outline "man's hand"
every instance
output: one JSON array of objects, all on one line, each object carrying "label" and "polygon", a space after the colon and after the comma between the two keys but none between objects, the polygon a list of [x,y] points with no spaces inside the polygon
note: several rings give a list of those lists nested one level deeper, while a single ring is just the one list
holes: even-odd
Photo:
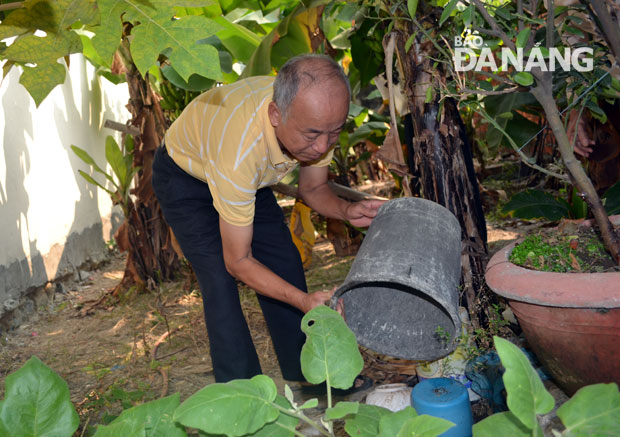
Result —
[{"label": "man's hand", "polygon": [[382,204],[386,202],[385,200],[365,200],[360,202],[350,203],[345,212],[346,216],[345,219],[349,221],[353,225],[357,227],[368,227],[376,215],[379,208]]},{"label": "man's hand", "polygon": [[304,305],[301,309],[305,314],[317,306],[328,304],[335,290],[335,288],[329,291],[319,291],[308,293],[304,301]]},{"label": "man's hand", "polygon": [[[588,157],[592,151],[592,146],[596,143],[591,137],[591,133],[586,123],[585,117],[579,117],[579,111],[574,110],[570,113],[567,128],[567,135],[571,144],[574,139],[574,152],[584,157]],[[575,129],[577,134],[575,139]]]},{"label": "man's hand", "polygon": [[[307,298],[305,300],[305,307],[301,310],[305,313],[318,306],[329,304],[329,302],[333,296],[338,287],[337,286],[328,291],[319,291],[307,294]],[[344,303],[342,298],[339,298],[335,309],[344,319]]]}]

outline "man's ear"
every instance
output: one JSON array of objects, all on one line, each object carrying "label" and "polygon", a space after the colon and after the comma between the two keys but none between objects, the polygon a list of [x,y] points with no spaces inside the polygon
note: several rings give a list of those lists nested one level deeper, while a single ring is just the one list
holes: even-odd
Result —
[{"label": "man's ear", "polygon": [[271,123],[273,127],[275,127],[279,126],[282,122],[282,116],[281,112],[275,102],[273,102],[273,101],[269,103],[268,108],[268,115]]}]

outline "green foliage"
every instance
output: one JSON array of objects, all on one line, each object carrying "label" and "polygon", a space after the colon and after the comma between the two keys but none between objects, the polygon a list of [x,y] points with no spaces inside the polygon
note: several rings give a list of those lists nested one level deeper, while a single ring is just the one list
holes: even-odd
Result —
[{"label": "green foliage", "polygon": [[328,386],[343,389],[348,389],[353,385],[355,378],[361,371],[363,367],[363,360],[359,351],[355,337],[339,314],[323,305],[316,308],[304,316],[301,329],[307,335],[307,340],[302,349],[301,356],[302,371],[307,381],[314,384],[326,382]]},{"label": "green foliage", "polygon": [[328,1],[324,0],[313,3],[309,9],[301,2],[278,23],[276,27],[263,39],[251,56],[243,72],[242,77],[271,74],[273,66],[279,67],[289,58],[296,55],[313,51],[309,35],[318,30],[318,6]]},{"label": "green foliage", "polygon": [[94,159],[84,150],[74,145],[70,146],[77,156],[88,165],[92,167],[94,171],[104,176],[116,189],[116,191],[111,190],[88,174],[82,170],[78,170],[79,174],[89,182],[106,191],[111,197],[115,204],[120,204],[125,215],[128,215],[131,202],[130,195],[130,189],[133,177],[141,168],[132,166],[133,156],[133,140],[131,136],[127,136],[124,150],[122,150],[112,136],[106,137],[105,153],[106,159],[112,170],[112,174],[108,173],[98,166]]},{"label": "green foliage", "polygon": [[620,181],[619,181],[607,190],[602,197],[604,204],[606,212],[610,215],[620,214]]},{"label": "green foliage", "polygon": [[[586,202],[580,197],[575,189],[571,190],[571,200],[570,204],[565,200],[543,191],[534,189],[528,189],[514,195],[501,209],[502,214],[507,214],[515,218],[528,219],[542,218],[553,221],[559,220],[563,218],[578,219],[586,218],[588,211]],[[608,215],[620,214],[620,181],[607,190],[601,197],[605,210]],[[561,194],[566,190],[560,190]]]},{"label": "green foliage", "polygon": [[71,402],[68,386],[66,382],[37,358],[33,356],[23,367],[14,373],[7,376],[5,382],[5,398],[0,404],[0,434],[4,436],[26,437],[31,436],[59,437],[70,436],[74,433],[79,424],[79,418]]},{"label": "green foliage", "polygon": [[387,409],[373,405],[360,404],[357,413],[348,418],[345,422],[345,430],[349,435],[361,437],[376,437],[379,433],[379,428],[381,417],[393,414]]},{"label": "green foliage", "polygon": [[423,437],[430,437],[439,436],[455,426],[453,423],[443,419],[427,415],[421,415],[407,420],[397,435],[399,437],[418,436]]},{"label": "green foliage", "polygon": [[379,437],[388,437],[397,436],[401,429],[412,419],[418,416],[414,408],[409,406],[404,409],[393,414],[382,416],[379,421]]},{"label": "green foliage", "polygon": [[174,420],[184,425],[194,427],[211,434],[225,434],[233,436],[241,436],[255,432],[267,423],[272,422],[278,418],[279,412],[274,404],[277,394],[275,383],[268,377],[261,374],[248,380],[236,380],[225,383],[218,383],[207,386],[186,400],[174,413]]},{"label": "green foliage", "polygon": [[142,435],[146,437],[183,437],[188,435],[183,428],[172,420],[172,415],[175,410],[180,404],[180,397],[178,393],[168,397],[142,404],[128,409],[122,412],[121,415],[106,426],[100,425],[97,429],[95,437],[135,436]]},{"label": "green foliage", "polygon": [[545,243],[540,235],[529,235],[514,248],[511,254],[510,261],[517,265],[526,266],[530,266],[537,270],[563,272],[574,270],[571,266],[570,257],[572,250],[567,240],[557,245],[552,245]]},{"label": "green foliage", "polygon": [[[300,434],[295,429],[301,419],[322,434],[334,436],[332,422],[339,419],[345,419],[345,430],[354,436],[427,436],[438,435],[453,425],[445,420],[428,416],[418,416],[411,406],[396,414],[384,408],[352,402],[342,402],[328,408],[319,423],[305,416],[304,410],[317,407],[317,399],[309,400],[300,406],[295,403],[291,389],[285,385],[285,396],[278,395],[275,383],[268,376],[258,375],[251,379],[212,384],[199,391],[179,405],[179,394],[128,408],[108,424],[98,426],[95,436],[183,437],[187,435],[183,425],[198,429],[201,435],[214,435],[276,437],[287,437]],[[6,378],[6,399],[0,405],[0,434],[11,436],[70,436],[78,426],[78,418],[70,402],[67,384],[37,359],[33,357],[23,368]],[[320,375],[324,380],[336,382],[338,387],[349,388],[362,367],[356,363],[361,358],[353,335],[337,312],[322,306],[314,309],[305,316],[303,326],[308,337],[301,357],[303,372]],[[322,357],[316,360],[308,355],[314,353]],[[322,367],[315,373],[309,366]],[[338,358],[346,364],[336,362]]]},{"label": "green foliage", "polygon": [[[509,411],[495,414],[475,424],[473,428],[474,437],[490,437],[500,435],[523,436],[542,436],[542,430],[538,420],[538,415],[546,414],[552,410],[555,403],[553,398],[544,386],[525,354],[515,345],[499,337],[494,337],[495,345],[503,365],[506,369],[503,378],[507,394]],[[620,435],[620,393],[616,384],[599,384],[583,387],[569,400],[558,409],[557,413],[565,428],[562,432],[553,430],[555,436]]]},{"label": "green foliage", "polygon": [[558,408],[557,413],[566,428],[564,434],[572,436],[615,435],[620,434],[620,394],[616,384],[598,384],[581,388],[574,397]]},{"label": "green foliage", "polygon": [[507,95],[487,96],[484,99],[484,108],[487,114],[495,120],[504,131],[497,130],[493,125],[489,125],[486,135],[486,140],[489,148],[492,152],[496,152],[498,147],[504,139],[504,133],[513,139],[517,147],[521,147],[539,131],[540,126],[524,117],[521,113],[526,111],[531,112],[529,109],[532,105],[536,105],[536,101],[533,95],[528,92],[515,92]]},{"label": "green foliage", "polygon": [[[7,60],[9,66],[16,64],[24,68],[19,81],[28,91],[38,106],[55,86],[64,82],[67,68],[59,63],[59,59],[82,50],[82,46],[79,36],[71,30],[76,21],[85,24],[93,24],[97,18],[96,2],[92,0],[58,0],[54,1],[26,0],[21,8],[11,12],[0,24],[0,39],[17,37],[15,41],[1,53],[1,59]],[[44,37],[34,33],[37,31],[44,32]]]},{"label": "green foliage", "polygon": [[157,0],[147,2],[136,0],[98,0],[101,19],[101,26],[92,30],[96,33],[92,43],[101,57],[110,63],[120,43],[123,30],[123,22],[128,22],[134,25],[132,29],[131,54],[136,67],[145,76],[150,67],[157,64],[159,55],[166,50],[169,62],[186,82],[194,72],[199,71],[201,75],[208,78],[221,79],[221,71],[219,67],[219,56],[217,50],[211,45],[198,43],[198,41],[216,34],[222,27],[208,17],[191,15],[173,19],[175,12],[173,5],[191,7],[208,6],[213,1],[207,0],[189,0],[173,2]]},{"label": "green foliage", "polygon": [[569,217],[570,208],[568,202],[562,199],[558,199],[548,193],[539,190],[529,189],[516,194],[502,207],[502,214],[509,214],[514,217],[526,219],[541,218],[545,218],[549,220],[559,220],[562,218]]},{"label": "green foliage", "polygon": [[509,409],[529,430],[538,426],[536,414],[545,414],[551,411],[555,403],[553,398],[545,388],[538,375],[527,358],[517,346],[502,338],[495,337],[495,348],[502,359],[502,363],[506,369],[503,378],[506,387],[510,387],[507,402]]}]

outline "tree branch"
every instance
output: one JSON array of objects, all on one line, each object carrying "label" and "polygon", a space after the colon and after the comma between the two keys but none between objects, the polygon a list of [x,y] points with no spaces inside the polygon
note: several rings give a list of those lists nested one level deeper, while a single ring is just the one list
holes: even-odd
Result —
[{"label": "tree branch", "polygon": [[130,126],[123,124],[107,119],[104,124],[104,127],[122,132],[127,134],[134,135],[138,135],[141,133],[140,129],[134,126]]},{"label": "tree branch", "polygon": [[591,8],[593,9],[601,25],[600,29],[609,45],[611,50],[616,58],[616,62],[620,65],[620,32],[618,32],[618,23],[615,23],[603,0],[591,0],[589,3]]},{"label": "tree branch", "polygon": [[500,95],[512,93],[516,91],[521,87],[519,86],[514,86],[514,87],[496,91],[477,90],[473,90],[468,88],[461,88],[461,91],[464,92],[472,94],[487,95]]},{"label": "tree branch", "polygon": [[13,3],[0,4],[0,11],[2,11],[16,9],[22,8],[24,6],[24,2],[11,2]]},{"label": "tree branch", "polygon": [[496,20],[489,14],[481,0],[472,0],[478,10],[483,17],[486,22],[490,25],[493,31],[497,33],[498,37],[500,37],[506,46],[516,52],[516,48],[514,42],[508,38],[507,34],[501,30]]},{"label": "tree branch", "polygon": [[554,24],[554,0],[548,0],[547,13],[547,17],[546,40],[546,45],[549,50],[554,46],[554,33],[555,29]]}]

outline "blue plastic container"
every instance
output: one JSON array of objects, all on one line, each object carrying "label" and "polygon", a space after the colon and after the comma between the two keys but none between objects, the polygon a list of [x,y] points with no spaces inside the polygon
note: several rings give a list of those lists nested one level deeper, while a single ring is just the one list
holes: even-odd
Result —
[{"label": "blue plastic container", "polygon": [[472,437],[473,418],[467,390],[460,382],[447,378],[430,378],[419,383],[413,388],[411,398],[413,407],[419,415],[425,414],[445,419],[456,425],[441,435],[443,437]]}]

